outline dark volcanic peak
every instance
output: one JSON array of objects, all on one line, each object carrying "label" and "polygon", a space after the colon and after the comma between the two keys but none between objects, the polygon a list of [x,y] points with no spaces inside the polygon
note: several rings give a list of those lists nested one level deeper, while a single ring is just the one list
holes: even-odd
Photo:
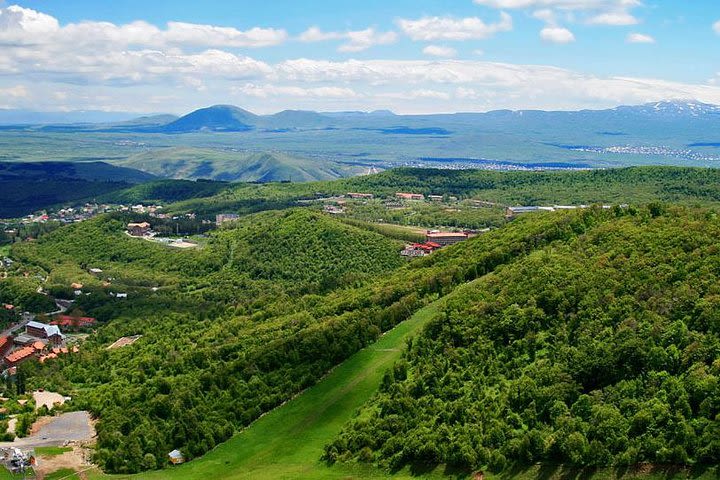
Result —
[{"label": "dark volcanic peak", "polygon": [[257,122],[258,116],[241,108],[229,105],[216,105],[194,111],[162,127],[161,131],[169,133],[178,133],[208,131],[223,132],[234,132],[252,130]]}]

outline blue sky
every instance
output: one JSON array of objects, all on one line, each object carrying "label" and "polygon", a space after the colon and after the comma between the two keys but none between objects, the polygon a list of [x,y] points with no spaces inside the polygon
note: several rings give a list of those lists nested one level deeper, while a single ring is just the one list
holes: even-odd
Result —
[{"label": "blue sky", "polygon": [[327,110],[388,108],[409,113],[489,110],[497,108],[535,108],[554,109],[599,108],[671,98],[692,98],[720,104],[720,3],[716,0],[420,0],[251,1],[117,0],[110,2],[71,0],[0,2],[0,108],[30,108],[38,110],[89,109],[177,113],[214,103],[232,103],[263,113],[292,108]]}]

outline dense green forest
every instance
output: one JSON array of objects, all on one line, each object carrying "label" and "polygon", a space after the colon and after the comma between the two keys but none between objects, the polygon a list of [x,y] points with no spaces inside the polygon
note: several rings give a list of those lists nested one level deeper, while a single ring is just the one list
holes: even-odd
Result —
[{"label": "dense green forest", "polygon": [[396,468],[412,462],[445,463],[475,470],[487,466],[499,471],[514,463],[554,462],[581,465],[632,465],[643,462],[667,464],[718,463],[720,459],[720,316],[720,251],[717,244],[720,226],[716,213],[656,206],[647,210],[618,212],[615,218],[597,218],[597,225],[570,240],[551,244],[448,295],[441,312],[409,348],[405,359],[386,374],[381,391],[325,452],[329,461],[355,458]]},{"label": "dense green forest", "polygon": [[[35,273],[47,278],[44,288],[62,299],[72,281],[85,284],[73,311],[98,317],[102,324],[85,341],[80,354],[21,366],[29,387],[42,387],[73,396],[73,408],[89,409],[98,419],[96,461],[107,472],[130,473],[165,467],[167,452],[179,447],[189,460],[199,457],[263,414],[319,380],[328,371],[427,304],[442,298],[442,312],[408,348],[404,360],[388,373],[379,394],[325,451],[328,462],[363,460],[391,468],[425,460],[467,468],[503,469],[514,463],[565,462],[581,465],[627,464],[644,461],[682,463],[718,461],[715,433],[720,406],[715,377],[720,346],[714,326],[720,257],[714,244],[720,225],[712,208],[720,199],[720,176],[712,169],[646,168],[615,171],[539,173],[458,172],[404,169],[367,177],[312,184],[254,184],[190,187],[192,198],[168,206],[168,212],[197,212],[199,217],[226,210],[244,214],[240,219],[199,238],[199,249],[179,250],[123,234],[128,214],[111,214],[55,230],[32,242],[14,243],[11,254],[24,269],[33,268],[30,278],[12,280],[32,287]],[[392,196],[398,190],[507,203],[632,203],[628,206],[526,215],[470,240],[408,263],[398,255],[403,239],[416,236],[406,229],[377,224],[370,208],[356,218],[335,218],[311,208],[297,208],[298,201],[352,191]],[[133,346],[108,351],[106,346],[125,335],[143,335]],[[143,201],[142,191],[157,196],[150,184],[133,188],[133,201]],[[428,213],[429,223],[444,212],[440,207]],[[670,207],[657,200],[700,206]],[[128,292],[126,300],[110,296],[110,292]],[[102,268],[102,275],[88,273],[90,268]]]}]

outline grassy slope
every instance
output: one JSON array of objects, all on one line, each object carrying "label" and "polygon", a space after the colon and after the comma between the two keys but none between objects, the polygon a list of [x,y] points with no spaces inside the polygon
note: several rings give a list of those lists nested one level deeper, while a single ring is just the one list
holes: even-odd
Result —
[{"label": "grassy slope", "polygon": [[357,409],[369,399],[377,389],[384,373],[399,357],[407,339],[417,333],[436,312],[432,305],[419,311],[410,319],[389,332],[373,345],[361,351],[336,368],[322,381],[291,401],[261,418],[245,430],[200,459],[175,468],[132,476],[114,476],[96,475],[96,478],[134,479],[139,478],[155,480],[173,479],[186,480],[222,479],[305,478],[355,478],[384,477],[383,472],[373,472],[364,467],[354,470],[350,467],[329,467],[319,461],[324,445],[334,437]]},{"label": "grassy slope", "polygon": [[[399,359],[407,339],[417,334],[436,313],[441,300],[419,311],[410,319],[389,332],[373,345],[364,349],[336,368],[323,380],[294,399],[259,419],[247,429],[201,458],[181,466],[137,475],[107,475],[96,472],[87,472],[91,480],[133,480],[137,479],[162,480],[203,480],[209,478],[216,480],[266,479],[334,479],[391,478],[399,480],[414,478],[465,478],[464,473],[450,472],[442,466],[429,471],[407,469],[397,472],[389,473],[363,465],[350,464],[329,466],[319,460],[324,447],[351,417],[377,390],[385,370]],[[508,472],[501,476],[485,475],[487,479],[554,480],[576,479],[599,480],[642,478],[651,479],[691,478],[700,480],[716,478],[716,471],[678,471],[658,469],[641,474],[631,471],[609,469],[593,470],[551,466],[532,466],[526,470]]]}]

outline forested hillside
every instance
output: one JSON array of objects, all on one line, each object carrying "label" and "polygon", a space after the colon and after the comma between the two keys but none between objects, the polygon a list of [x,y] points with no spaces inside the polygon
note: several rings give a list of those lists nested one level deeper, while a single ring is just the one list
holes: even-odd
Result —
[{"label": "forested hillside", "polygon": [[484,170],[447,170],[400,168],[378,174],[326,182],[314,182],[294,184],[238,184],[208,199],[192,200],[178,203],[173,208],[179,211],[194,211],[200,213],[213,213],[225,210],[247,210],[249,203],[257,206],[257,202],[265,202],[271,209],[281,205],[291,205],[299,200],[358,191],[391,196],[400,191],[410,191],[423,194],[452,195],[462,198],[474,198],[508,205],[561,204],[573,205],[602,203],[611,204],[633,203],[638,204],[660,201],[687,204],[720,205],[720,170],[714,169],[671,167],[634,167],[621,169],[577,171],[503,172]]},{"label": "forested hillside", "polygon": [[[132,473],[166,466],[166,452],[179,447],[189,460],[199,457],[259,417],[315,383],[333,368],[432,301],[442,312],[408,348],[403,361],[387,374],[380,393],[325,450],[328,462],[363,461],[393,468],[422,461],[451,464],[465,471],[539,462],[563,462],[584,465],[630,464],[641,461],[683,463],[718,461],[715,437],[720,406],[716,369],[720,346],[714,326],[720,255],[715,244],[720,225],[713,209],[642,202],[661,199],[713,206],[717,197],[716,172],[690,169],[630,169],[614,172],[538,173],[545,183],[524,174],[400,170],[357,179],[304,185],[282,184],[225,186],[216,194],[167,206],[169,211],[233,211],[246,215],[198,239],[198,248],[183,251],[124,234],[125,223],[139,218],[130,214],[112,214],[58,229],[33,242],[13,244],[12,257],[49,278],[43,285],[55,297],[71,296],[70,282],[85,284],[73,311],[97,317],[102,324],[84,341],[80,354],[20,367],[30,386],[51,389],[73,397],[73,408],[88,409],[98,418],[96,462],[109,473]],[[350,223],[310,208],[291,208],[300,199],[358,190],[393,196],[396,191],[440,193],[513,203],[536,191],[533,203],[629,203],[633,205],[526,215],[477,237],[407,263],[398,254],[402,244],[359,221]],[[113,351],[106,347],[126,335],[143,335],[135,344]],[[191,184],[187,191],[205,196],[217,187]],[[109,292],[128,292],[127,299],[114,298]],[[91,268],[102,268],[102,275],[88,273]]]},{"label": "forested hillside", "polygon": [[720,459],[720,363],[720,281],[720,251],[717,244],[720,222],[713,212],[654,206],[647,210],[616,211],[616,218],[603,220],[576,237],[544,247],[457,290],[447,297],[439,314],[409,349],[404,360],[387,373],[380,392],[325,452],[330,461],[354,458],[395,468],[413,462],[444,463],[471,469],[490,467],[497,472],[513,464],[528,465],[539,461],[590,466],[631,465],[644,462],[667,464],[718,463]]},{"label": "forested hillside", "polygon": [[[88,408],[99,417],[97,462],[110,472],[131,472],[163,466],[167,449],[180,448],[191,458],[201,455],[241,427],[318,380],[328,370],[410,315],[430,300],[531,250],[536,246],[582,231],[594,216],[540,216],[533,222],[521,222],[401,268],[396,273],[351,289],[341,289],[322,294],[298,294],[297,280],[288,283],[255,279],[236,269],[230,261],[217,271],[218,256],[207,255],[213,249],[226,254],[233,248],[223,241],[229,236],[245,234],[221,231],[217,246],[212,243],[198,253],[170,251],[142,240],[121,237],[112,220],[87,222],[44,237],[40,242],[15,249],[19,259],[41,262],[48,268],[66,269],[66,259],[76,255],[78,264],[98,265],[113,275],[142,248],[149,248],[146,259],[132,262],[122,282],[135,285],[127,302],[116,300],[100,301],[103,289],[98,288],[77,304],[88,313],[113,320],[87,339],[82,353],[45,365],[25,364],[33,384],[73,394],[77,407]],[[316,234],[321,241],[334,242],[330,229],[313,230],[316,214],[290,214],[290,224],[304,221],[309,239]],[[104,349],[121,335],[144,335],[131,348],[109,351]],[[378,243],[383,237],[361,231],[355,255],[362,257],[369,240]],[[325,264],[337,263],[336,269],[354,272],[358,259],[347,264],[342,254]],[[307,255],[316,255],[318,268],[322,268],[326,254],[338,251],[315,246]],[[309,265],[305,279],[314,282],[316,268]],[[353,236],[354,228],[343,224],[338,230]],[[158,291],[147,288],[163,279],[166,283]],[[376,263],[377,271],[394,266]],[[283,248],[276,251],[282,266]]]}]

